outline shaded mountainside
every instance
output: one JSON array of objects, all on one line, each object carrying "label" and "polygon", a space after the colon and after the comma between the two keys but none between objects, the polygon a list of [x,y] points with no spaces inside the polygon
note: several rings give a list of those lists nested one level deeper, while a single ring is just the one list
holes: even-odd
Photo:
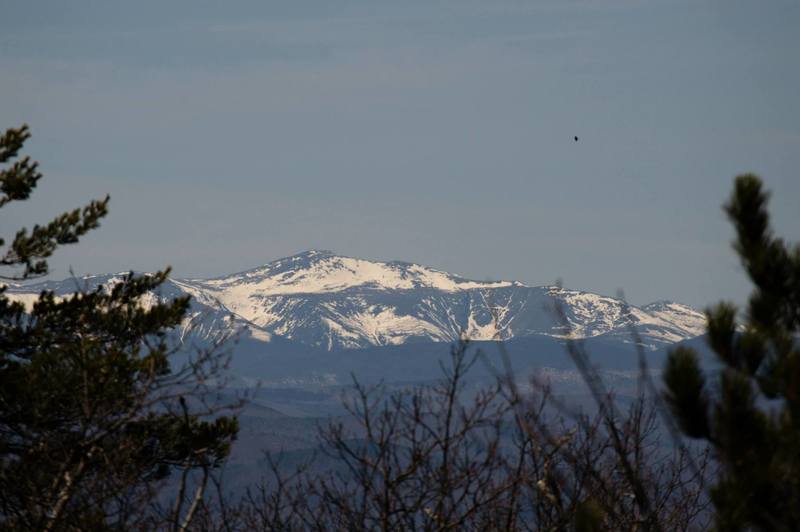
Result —
[{"label": "shaded mountainside", "polygon": [[[183,340],[204,342],[220,339],[238,332],[243,342],[258,345],[276,342],[287,348],[287,341],[327,352],[371,347],[453,341],[463,335],[476,341],[507,340],[541,337],[559,339],[569,334],[581,338],[605,338],[618,343],[630,343],[633,327],[649,351],[702,334],[706,322],[703,314],[687,306],[664,301],[640,307],[629,306],[616,298],[550,286],[530,287],[515,281],[480,282],[406,262],[379,262],[340,256],[324,251],[309,251],[240,273],[209,279],[176,279],[168,281],[150,301],[187,294],[192,296],[192,309],[180,332]],[[78,289],[118,283],[121,273],[22,285],[9,285],[8,297],[31,303],[42,290],[51,290],[62,297]],[[568,325],[557,317],[556,307],[561,309]]]}]

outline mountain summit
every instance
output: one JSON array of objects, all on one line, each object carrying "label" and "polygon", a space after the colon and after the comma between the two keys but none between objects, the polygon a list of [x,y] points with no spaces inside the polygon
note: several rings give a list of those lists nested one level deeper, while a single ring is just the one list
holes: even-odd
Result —
[{"label": "mountain summit", "polygon": [[[421,342],[449,342],[463,336],[476,340],[504,340],[535,336],[588,338],[604,335],[630,343],[632,326],[648,348],[653,349],[702,334],[705,326],[704,315],[685,305],[664,301],[641,307],[630,306],[616,298],[550,286],[530,287],[515,281],[484,282],[471,280],[421,265],[399,261],[381,262],[337,255],[329,251],[311,250],[239,273],[208,279],[176,279],[169,281],[155,297],[168,298],[187,293],[193,297],[193,310],[181,332],[184,337],[218,338],[240,329],[255,340],[270,341],[277,337],[328,350]],[[10,286],[7,293],[11,298],[30,301],[42,290],[51,290],[60,295],[73,291],[76,285],[74,280]],[[82,279],[87,288],[112,281],[119,276],[93,276]]]},{"label": "mountain summit", "polygon": [[397,261],[389,262],[372,261],[336,255],[329,251],[312,250],[289,257],[277,260],[258,268],[201,282],[210,289],[229,294],[242,293],[262,295],[316,294],[340,292],[358,287],[385,290],[433,289],[450,292],[479,288],[496,288],[523,285],[512,282],[476,282],[437,270],[415,264]]}]

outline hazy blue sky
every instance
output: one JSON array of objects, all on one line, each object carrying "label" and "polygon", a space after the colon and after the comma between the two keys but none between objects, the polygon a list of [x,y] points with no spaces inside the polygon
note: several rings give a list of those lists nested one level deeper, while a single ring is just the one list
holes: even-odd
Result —
[{"label": "hazy blue sky", "polygon": [[800,10],[799,2],[459,1],[116,2],[4,1],[0,16],[0,128],[28,121],[35,135],[26,152],[40,161],[45,176],[32,200],[2,210],[3,235],[109,192],[112,210],[103,227],[77,247],[61,250],[52,262],[55,278],[67,277],[70,265],[78,273],[155,269],[171,263],[177,276],[208,276],[238,271],[309,248],[325,248],[351,256],[419,262],[475,278],[512,278],[536,285],[562,278],[566,286],[612,295],[621,287],[635,304],[666,298],[701,306],[723,297],[741,300],[749,289],[729,245],[733,235],[720,209],[736,173],[755,170],[768,181],[777,230],[790,239],[800,240]]}]

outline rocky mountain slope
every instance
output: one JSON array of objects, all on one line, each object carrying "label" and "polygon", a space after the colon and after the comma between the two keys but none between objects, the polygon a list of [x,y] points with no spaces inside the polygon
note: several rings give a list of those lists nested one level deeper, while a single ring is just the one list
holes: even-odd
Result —
[{"label": "rocky mountain slope", "polygon": [[[193,296],[192,311],[180,331],[183,338],[205,341],[219,339],[237,331],[252,340],[270,342],[278,338],[328,350],[425,342],[449,342],[464,335],[473,340],[507,340],[530,337],[618,337],[620,342],[630,343],[633,327],[650,350],[704,333],[704,314],[684,305],[671,302],[659,302],[641,307],[628,306],[620,299],[552,286],[530,287],[516,281],[478,282],[412,263],[372,261],[341,256],[325,251],[308,251],[243,272],[211,279],[172,279],[152,298],[169,298],[184,294]],[[51,290],[62,296],[76,291],[117,282],[123,277],[119,274],[10,286],[6,293],[12,298],[31,302],[41,290]]]}]

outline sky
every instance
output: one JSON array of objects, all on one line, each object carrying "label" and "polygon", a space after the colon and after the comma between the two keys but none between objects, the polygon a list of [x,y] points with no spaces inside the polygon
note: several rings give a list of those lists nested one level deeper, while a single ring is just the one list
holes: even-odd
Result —
[{"label": "sky", "polygon": [[668,298],[702,308],[721,299],[744,302],[750,288],[730,245],[734,234],[721,209],[737,173],[757,172],[772,192],[771,209],[777,234],[800,241],[800,4],[793,2],[406,0],[401,2],[334,0],[291,2],[257,1],[3,1],[0,23],[0,128],[29,123],[33,134],[24,152],[39,161],[44,176],[31,200],[6,206],[0,214],[3,236],[110,193],[110,215],[78,245],[60,249],[51,261],[52,277],[131,270],[151,271],[170,264],[176,277],[209,277],[243,270],[308,249],[328,249],[347,256],[416,262],[480,280],[511,279],[539,286],[561,279],[566,287],[613,295],[621,289],[635,305]]}]

